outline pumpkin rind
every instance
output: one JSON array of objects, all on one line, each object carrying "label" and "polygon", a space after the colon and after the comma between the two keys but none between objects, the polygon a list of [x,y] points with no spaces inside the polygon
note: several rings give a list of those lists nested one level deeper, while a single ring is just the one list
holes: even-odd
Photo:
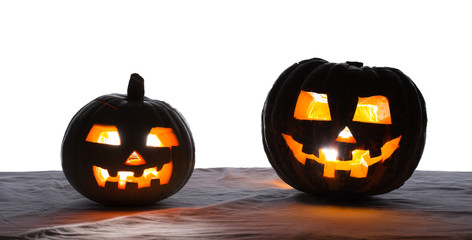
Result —
[{"label": "pumpkin rind", "polygon": [[[129,95],[117,94],[109,94],[97,98],[81,108],[72,119],[64,135],[61,154],[63,171],[67,179],[76,190],[87,198],[106,205],[144,205],[153,203],[173,195],[183,187],[190,177],[194,168],[194,141],[188,125],[182,115],[168,104],[162,101],[150,99],[139,95],[144,95],[144,88],[142,78],[136,74],[132,74],[128,91]],[[102,187],[98,186],[92,171],[93,166],[103,167],[111,171],[110,175],[116,175],[116,171],[136,171],[138,175],[145,169],[152,167],[160,168],[172,161],[172,174],[168,183],[160,185],[159,179],[152,181],[151,187],[137,188],[137,184],[131,183],[127,184],[125,189],[118,189],[115,183],[106,183],[110,186]],[[90,130],[94,124],[112,125],[117,127],[121,140],[120,146],[114,146],[94,143],[85,141]],[[146,147],[146,137],[153,127],[171,128],[180,145],[177,146],[157,148]],[[138,166],[126,165],[127,158],[136,151],[135,155],[142,156],[146,163]]]},{"label": "pumpkin rind", "polygon": [[[367,67],[358,62],[330,63],[320,58],[313,58],[296,63],[284,71],[275,82],[266,99],[262,113],[262,132],[264,148],[270,163],[280,177],[291,186],[301,191],[319,195],[336,193],[360,195],[371,195],[385,193],[400,187],[411,176],[419,162],[424,148],[427,122],[425,103],[422,95],[414,83],[398,69],[384,67]],[[324,165],[309,159],[304,163],[296,159],[295,154],[289,147],[285,139],[289,139],[287,135],[303,145],[303,154],[317,154],[318,148],[329,145],[341,149],[341,155],[346,155],[345,159],[349,159],[349,152],[354,149],[369,150],[371,156],[379,156],[381,146],[394,139],[399,140],[399,146],[388,159],[368,166],[367,177],[352,177],[349,170],[335,170],[335,177],[326,177],[323,172]],[[375,95],[385,97],[389,100],[391,115],[391,124],[377,124],[352,121],[358,99]],[[321,121],[312,121],[294,118],[294,109],[301,91],[313,92],[327,94],[329,110],[333,119]],[[336,136],[347,127],[352,133],[355,140],[336,142]]]}]

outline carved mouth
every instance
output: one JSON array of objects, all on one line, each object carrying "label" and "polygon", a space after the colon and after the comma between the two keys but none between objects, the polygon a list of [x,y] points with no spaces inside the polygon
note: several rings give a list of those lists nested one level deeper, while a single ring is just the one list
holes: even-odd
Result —
[{"label": "carved mouth", "polygon": [[319,155],[318,157],[313,154],[309,154],[302,152],[303,144],[296,141],[289,135],[281,133],[284,139],[291,150],[294,156],[301,164],[305,165],[306,159],[312,160],[324,165],[323,176],[329,178],[334,178],[336,170],[350,171],[350,176],[356,178],[365,178],[367,175],[369,166],[379,162],[382,163],[386,160],[398,149],[401,136],[400,136],[385,143],[381,148],[381,155],[374,157],[370,156],[369,150],[365,150],[357,149],[352,152],[352,160],[339,160],[335,158],[337,154],[336,150],[323,149],[319,149]]},{"label": "carved mouth", "polygon": [[173,166],[171,161],[168,163],[164,164],[162,168],[158,171],[157,167],[148,168],[144,170],[141,176],[135,177],[135,173],[131,171],[118,171],[116,176],[110,176],[107,169],[102,168],[97,166],[93,166],[93,172],[98,185],[101,187],[105,187],[106,182],[118,182],[118,189],[125,189],[127,183],[137,183],[139,189],[140,188],[151,187],[151,181],[158,178],[161,186],[168,183],[172,174],[172,170]]}]

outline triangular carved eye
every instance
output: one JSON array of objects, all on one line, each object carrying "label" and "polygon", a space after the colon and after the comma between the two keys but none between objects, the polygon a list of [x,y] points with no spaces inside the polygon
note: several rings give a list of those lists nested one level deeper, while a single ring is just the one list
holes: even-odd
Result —
[{"label": "triangular carved eye", "polygon": [[302,90],[299,95],[296,105],[294,113],[294,118],[302,120],[310,120],[327,121],[331,120],[330,112],[328,102],[327,94],[318,93],[312,92],[307,92]]},{"label": "triangular carved eye", "polygon": [[117,129],[116,126],[110,125],[104,125],[96,124],[94,125],[93,125],[88,134],[86,140],[88,142],[103,144],[110,145],[115,145],[117,146],[121,144],[119,134]]},{"label": "triangular carved eye", "polygon": [[388,100],[385,96],[377,95],[375,96],[367,97],[363,98],[359,97],[358,103],[356,109],[353,119],[353,121],[381,124],[392,124]]},{"label": "triangular carved eye", "polygon": [[169,147],[178,146],[179,144],[174,132],[171,128],[155,127],[153,128],[152,128],[147,138],[147,143],[146,145],[150,147]]}]

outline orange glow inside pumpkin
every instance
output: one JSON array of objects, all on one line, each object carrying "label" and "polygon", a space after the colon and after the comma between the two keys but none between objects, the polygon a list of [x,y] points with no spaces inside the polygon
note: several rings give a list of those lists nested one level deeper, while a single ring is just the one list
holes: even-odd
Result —
[{"label": "orange glow inside pumpkin", "polygon": [[379,95],[363,98],[359,97],[358,102],[354,116],[353,121],[382,124],[390,124],[392,123],[391,119],[388,99],[386,97]]},{"label": "orange glow inside pumpkin", "polygon": [[126,162],[124,163],[127,165],[133,166],[137,166],[146,164],[146,162],[140,154],[135,151],[128,157],[128,158]]},{"label": "orange glow inside pumpkin", "polygon": [[338,142],[355,143],[356,143],[356,141],[348,127],[346,126],[339,134],[336,140]]},{"label": "orange glow inside pumpkin", "polygon": [[94,125],[93,125],[88,134],[86,141],[94,143],[104,144],[111,145],[119,145],[121,144],[119,135],[116,126],[108,125],[102,125],[96,124]]},{"label": "orange glow inside pumpkin", "polygon": [[[307,120],[330,121],[331,119],[327,94],[308,92],[302,90],[299,95],[297,101],[294,112],[294,119]],[[354,121],[381,124],[391,124],[391,119],[388,99],[384,96],[380,95],[365,97],[359,97],[354,116],[352,120]]]},{"label": "orange glow inside pumpkin", "polygon": [[153,128],[152,128],[147,138],[147,144],[145,145],[152,147],[170,147],[176,146],[180,145],[172,129],[171,128],[155,127]]},{"label": "orange glow inside pumpkin", "polygon": [[[101,168],[97,166],[93,166],[93,172],[97,182],[100,187],[105,187],[106,182],[117,182],[119,189],[126,189],[126,183],[137,183],[139,188],[150,187],[152,179],[159,179],[161,185],[167,184],[169,181],[172,174],[173,165],[171,160],[171,162],[164,164],[160,171],[155,167],[144,169],[142,176],[138,177],[133,176],[135,173],[131,171],[118,171],[116,176],[110,176],[107,169]],[[113,145],[121,145],[119,134],[116,126],[95,124],[90,130],[87,136],[86,141],[94,143]],[[171,128],[153,127],[147,137],[146,145],[149,147],[170,147],[178,146],[179,144],[174,132]],[[125,165],[136,166],[147,164],[144,158],[136,151],[134,151],[126,160]]]},{"label": "orange glow inside pumpkin", "polygon": [[[385,143],[381,148],[381,155],[374,157],[370,156],[369,150],[355,149],[352,153],[353,158],[350,160],[337,160],[338,153],[335,149],[325,148],[319,149],[319,155],[318,157],[313,154],[307,154],[302,151],[304,145],[297,142],[289,135],[282,133],[283,137],[288,145],[297,161],[304,165],[307,159],[311,159],[319,163],[324,165],[323,175],[328,178],[335,178],[335,170],[341,170],[350,171],[350,176],[357,178],[366,178],[368,171],[368,167],[378,162],[382,162],[389,158],[399,146],[400,136]],[[294,118],[302,120],[330,121],[331,119],[327,94],[308,92],[302,90],[298,97],[294,112]],[[388,99],[384,96],[378,95],[367,97],[359,97],[355,112],[352,121],[379,124],[392,124]],[[355,139],[347,125],[339,134],[336,140],[337,142],[356,143]]]},{"label": "orange glow inside pumpkin", "polygon": [[331,119],[330,112],[329,108],[327,95],[313,92],[307,92],[302,90],[299,95],[296,105],[294,113],[294,118],[302,120],[309,120],[330,121]]},{"label": "orange glow inside pumpkin", "polygon": [[170,179],[172,174],[173,166],[172,162],[168,163],[164,164],[162,168],[158,172],[157,167],[150,168],[144,169],[142,176],[138,177],[134,177],[134,172],[130,171],[118,171],[116,176],[110,176],[107,169],[101,168],[97,166],[93,166],[93,171],[95,178],[97,182],[100,187],[105,187],[106,182],[118,182],[118,189],[125,189],[127,183],[138,183],[138,188],[151,187],[151,180],[156,179],[160,179],[160,186],[168,183]]},{"label": "orange glow inside pumpkin", "polygon": [[[116,126],[110,125],[106,125],[94,124],[90,130],[87,136],[86,141],[94,143],[104,144],[111,145],[120,145],[121,143],[118,131]],[[153,127],[147,137],[146,145],[150,147],[169,147],[178,146],[179,143],[172,129],[171,128]]]},{"label": "orange glow inside pumpkin", "polygon": [[369,150],[356,149],[352,153],[353,158],[350,160],[337,160],[337,151],[333,149],[320,149],[318,157],[313,154],[309,154],[302,152],[303,144],[297,142],[289,135],[281,133],[282,135],[297,161],[304,165],[306,164],[306,159],[310,159],[324,165],[323,175],[328,178],[334,178],[336,170],[350,171],[350,176],[356,178],[366,178],[368,171],[368,167],[376,163],[380,162],[382,163],[390,157],[400,145],[401,136],[400,136],[385,143],[381,148],[381,155],[374,157],[370,156]]}]

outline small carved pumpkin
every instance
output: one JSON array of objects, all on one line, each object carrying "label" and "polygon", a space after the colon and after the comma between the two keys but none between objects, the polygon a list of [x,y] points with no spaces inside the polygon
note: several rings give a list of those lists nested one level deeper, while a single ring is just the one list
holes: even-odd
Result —
[{"label": "small carved pumpkin", "polygon": [[399,70],[385,67],[366,67],[356,61],[338,64],[315,58],[303,61],[290,67],[281,74],[268,94],[262,114],[262,122],[263,144],[270,163],[281,178],[290,185],[297,189],[308,193],[319,194],[337,193],[346,194],[371,195],[384,193],[400,187],[413,173],[421,157],[424,147],[427,118],[424,99],[415,84]]},{"label": "small carved pumpkin", "polygon": [[105,95],[97,98],[86,105],[73,117],[66,131],[62,146],[62,165],[66,178],[77,191],[86,197],[97,202],[109,205],[141,205],[150,204],[170,196],[180,190],[185,184],[193,172],[194,164],[194,143],[189,127],[181,114],[165,102],[144,97],[144,80],[137,74],[132,74],[128,88],[128,95],[116,94]]}]

